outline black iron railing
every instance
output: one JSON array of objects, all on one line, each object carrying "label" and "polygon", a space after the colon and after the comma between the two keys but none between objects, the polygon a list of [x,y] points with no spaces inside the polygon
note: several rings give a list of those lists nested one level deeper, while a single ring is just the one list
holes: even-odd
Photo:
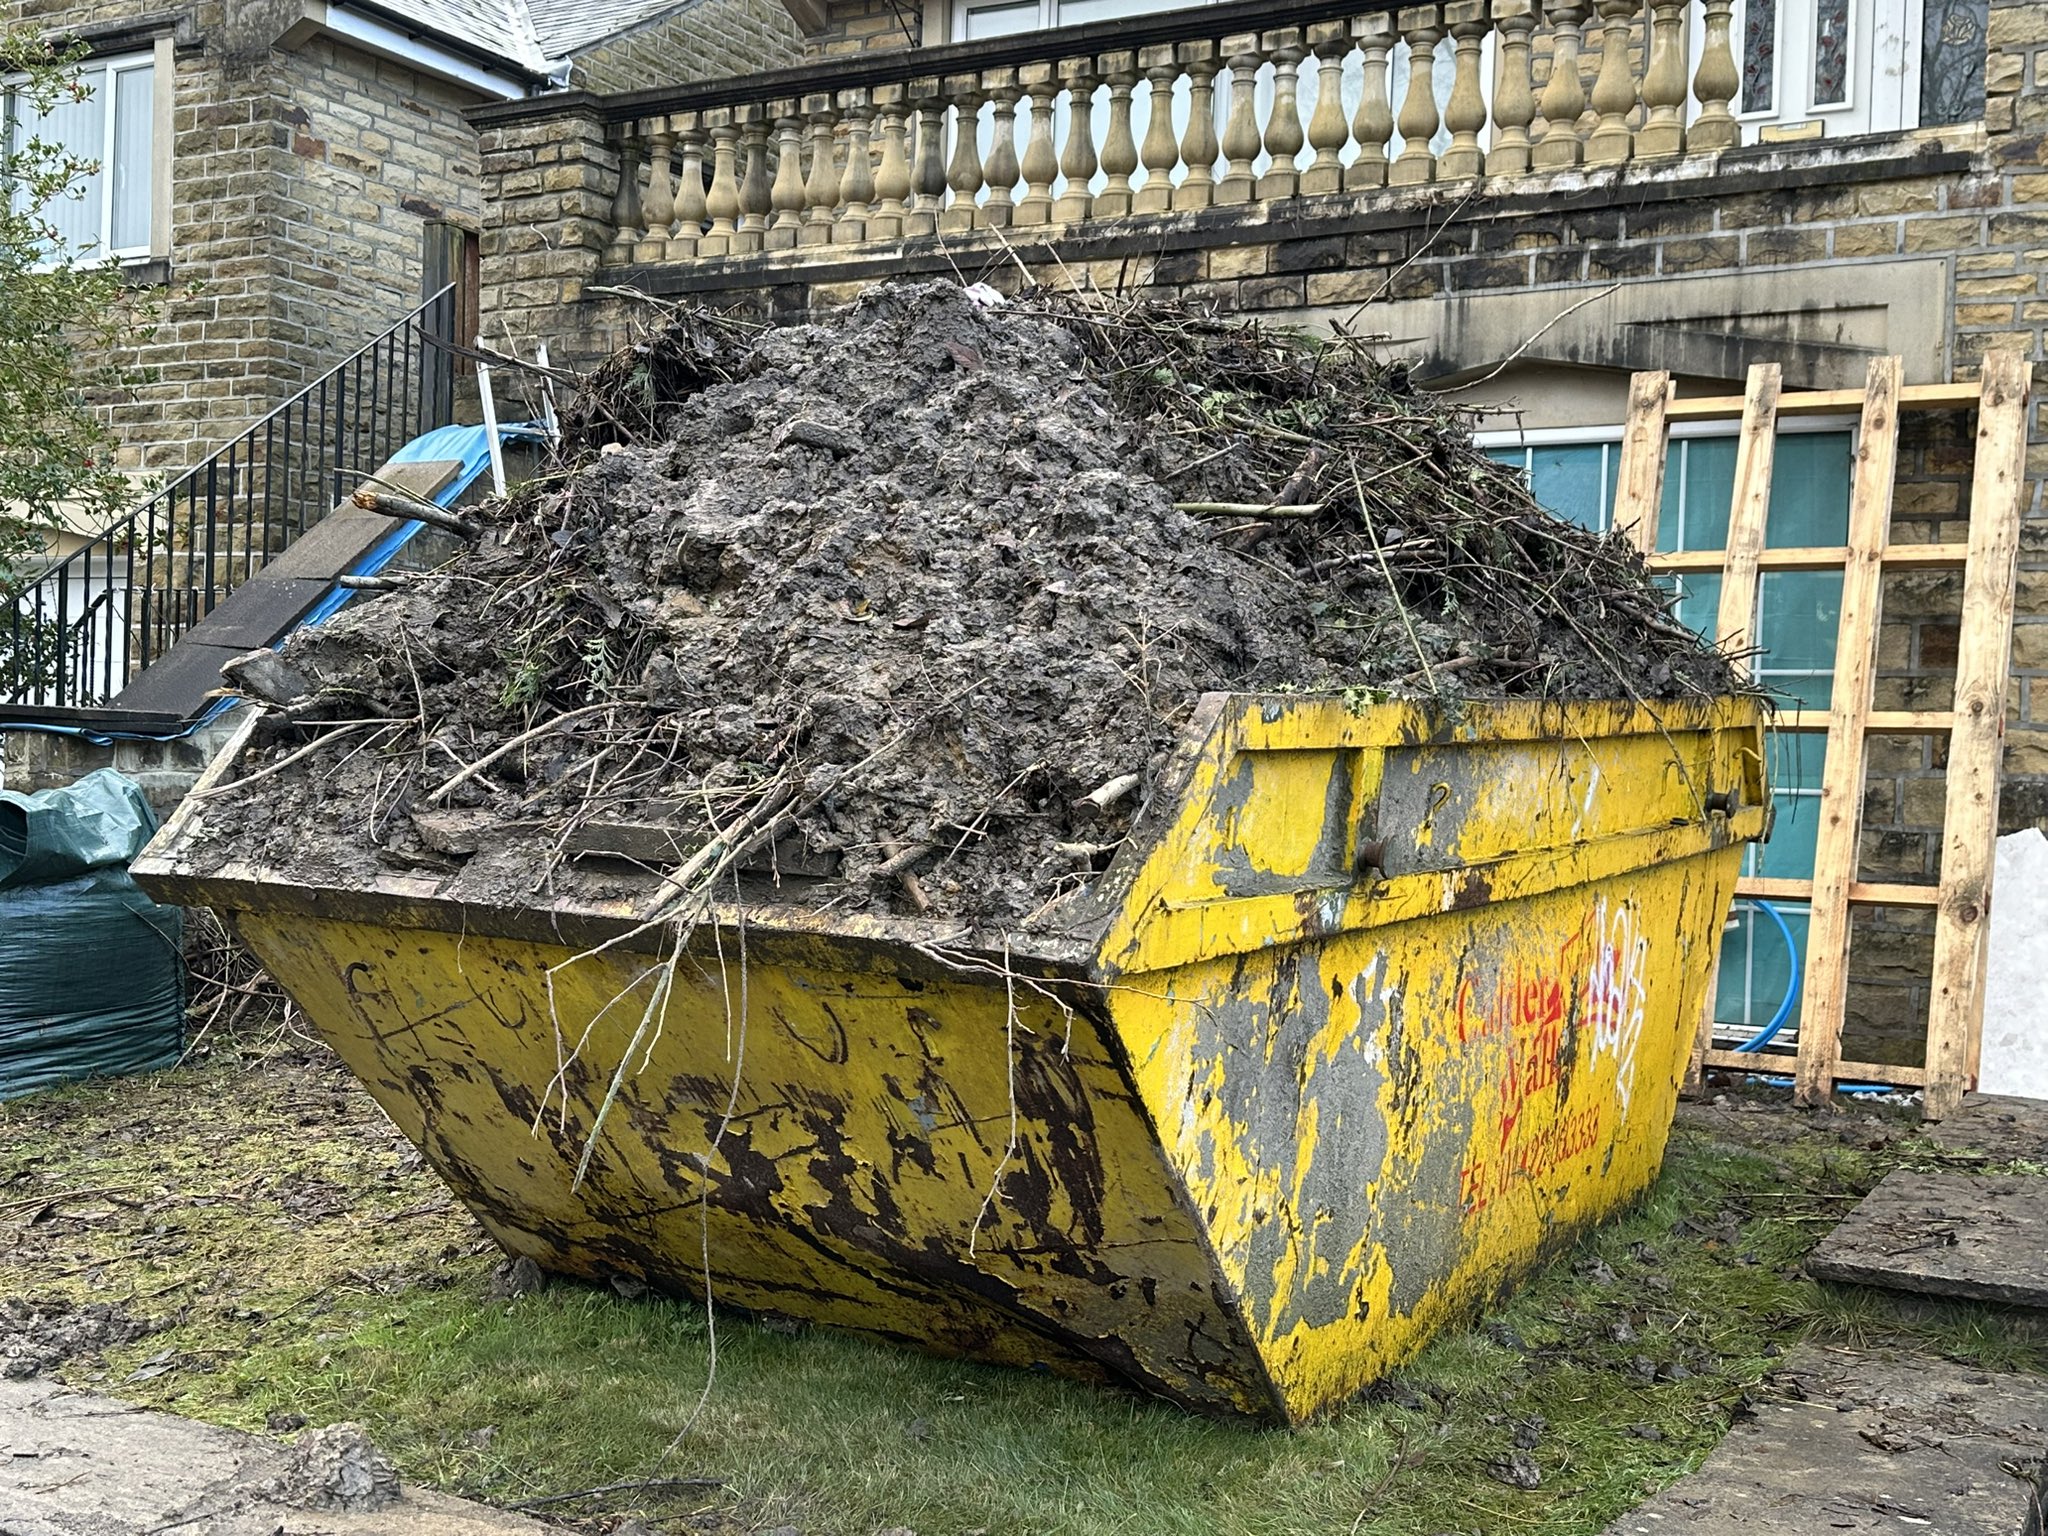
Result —
[{"label": "black iron railing", "polygon": [[449,286],[82,547],[53,564],[0,612],[0,703],[82,708],[105,704],[266,562],[286,548],[406,442],[453,419],[456,295]]}]

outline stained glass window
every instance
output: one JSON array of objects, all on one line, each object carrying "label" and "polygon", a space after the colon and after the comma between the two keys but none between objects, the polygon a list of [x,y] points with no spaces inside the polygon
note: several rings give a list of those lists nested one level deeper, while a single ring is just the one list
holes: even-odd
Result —
[{"label": "stained glass window", "polygon": [[1742,76],[1739,111],[1746,113],[1771,111],[1775,103],[1776,36],[1778,0],[1742,0]]},{"label": "stained glass window", "polygon": [[1850,40],[1849,0],[1817,0],[1815,7],[1814,68],[1813,105],[1817,107],[1846,104],[1848,98],[1848,83]]},{"label": "stained glass window", "polygon": [[1925,0],[1922,40],[1920,123],[1926,126],[1974,122],[1984,115],[1986,43],[1989,0]]}]

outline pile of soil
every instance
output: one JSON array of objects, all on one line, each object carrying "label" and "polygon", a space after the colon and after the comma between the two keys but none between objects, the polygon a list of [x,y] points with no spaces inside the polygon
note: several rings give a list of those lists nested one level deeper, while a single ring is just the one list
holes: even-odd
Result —
[{"label": "pile of soil", "polygon": [[[1058,926],[1060,904],[1104,866],[1202,692],[1343,690],[1355,696],[1675,698],[1737,687],[1728,665],[1677,624],[1632,550],[1549,518],[1513,472],[1473,449],[1464,422],[1350,341],[1327,344],[1160,307],[1029,296],[993,307],[957,285],[885,286],[825,323],[757,331],[690,311],[604,368],[569,413],[561,465],[482,515],[483,538],[447,567],[294,637],[284,654],[304,686],[245,760],[231,815],[212,815],[195,861],[253,860],[317,884],[397,868],[440,872],[450,895],[512,901],[566,886],[606,894],[603,862],[581,857],[619,823],[670,828],[680,883],[736,880],[741,864],[777,863],[780,898],[847,910],[931,914],[1014,928]],[[1140,787],[1098,808],[1084,797],[1134,774]]]}]

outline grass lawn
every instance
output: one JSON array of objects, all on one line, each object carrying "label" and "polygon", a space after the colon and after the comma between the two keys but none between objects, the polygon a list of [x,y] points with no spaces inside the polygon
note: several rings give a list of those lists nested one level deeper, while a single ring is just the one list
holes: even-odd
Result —
[{"label": "grass lawn", "polygon": [[[0,1107],[0,1299],[0,1358],[39,1346],[52,1373],[155,1406],[260,1431],[274,1414],[363,1421],[411,1479],[503,1504],[652,1476],[715,1480],[715,1486],[641,1489],[544,1505],[547,1515],[600,1533],[635,1515],[657,1530],[864,1536],[883,1530],[1155,1536],[1595,1532],[1711,1449],[1777,1355],[1810,1334],[1872,1348],[1922,1348],[1988,1368],[2048,1369],[2048,1354],[2025,1327],[1990,1308],[1908,1308],[1804,1279],[1798,1260],[1855,1196],[1898,1162],[1940,1159],[1905,1120],[1865,1112],[1815,1118],[1736,1105],[1685,1110],[1662,1178],[1642,1205],[1554,1265],[1474,1330],[1446,1337],[1369,1399],[1294,1435],[1207,1423],[1155,1402],[1037,1375],[927,1359],[876,1343],[719,1313],[714,1338],[701,1305],[557,1283],[511,1300],[492,1294],[496,1252],[324,1049],[273,1037],[149,1078],[92,1084]],[[63,1315],[91,1301],[153,1326],[144,1336],[81,1351],[49,1344]]]}]

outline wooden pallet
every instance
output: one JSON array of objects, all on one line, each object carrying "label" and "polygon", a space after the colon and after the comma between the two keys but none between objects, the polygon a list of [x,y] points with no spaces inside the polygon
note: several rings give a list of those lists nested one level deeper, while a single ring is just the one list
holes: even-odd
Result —
[{"label": "wooden pallet", "polygon": [[[1743,878],[1737,896],[1811,903],[1798,1053],[1734,1052],[1712,1047],[1713,986],[1709,984],[1688,1085],[1708,1067],[1791,1072],[1797,1103],[1821,1103],[1841,1081],[1870,1081],[1923,1090],[1923,1110],[1932,1119],[1952,1112],[1975,1080],[2015,586],[2030,366],[2015,353],[1986,356],[1980,383],[1905,387],[1899,358],[1875,359],[1864,389],[1783,395],[1778,365],[1756,365],[1743,396],[1677,401],[1667,373],[1638,373],[1632,382],[1615,503],[1615,519],[1658,573],[1723,573],[1716,639],[1735,656],[1754,643],[1760,577],[1767,571],[1840,570],[1844,581],[1831,707],[1786,714],[1776,728],[1826,733],[1814,877],[1810,880]],[[1935,911],[1932,998],[1923,1067],[1843,1061],[1839,1049],[1846,1010],[1851,907],[1924,906]],[[1950,740],[1940,879],[1934,886],[1869,883],[1857,879],[1867,738],[1871,734],[1947,734]],[[1962,569],[1964,588],[1954,706],[1950,711],[1877,711],[1872,708],[1883,575],[1902,569]],[[1766,544],[1776,424],[1785,417],[1850,412],[1861,418],[1845,546],[1771,550]],[[1904,410],[1972,410],[1978,421],[1968,543],[1891,546],[1888,541],[1900,419]],[[1659,555],[1655,549],[1670,425],[1678,421],[1740,421],[1733,495],[1725,550]]]}]

